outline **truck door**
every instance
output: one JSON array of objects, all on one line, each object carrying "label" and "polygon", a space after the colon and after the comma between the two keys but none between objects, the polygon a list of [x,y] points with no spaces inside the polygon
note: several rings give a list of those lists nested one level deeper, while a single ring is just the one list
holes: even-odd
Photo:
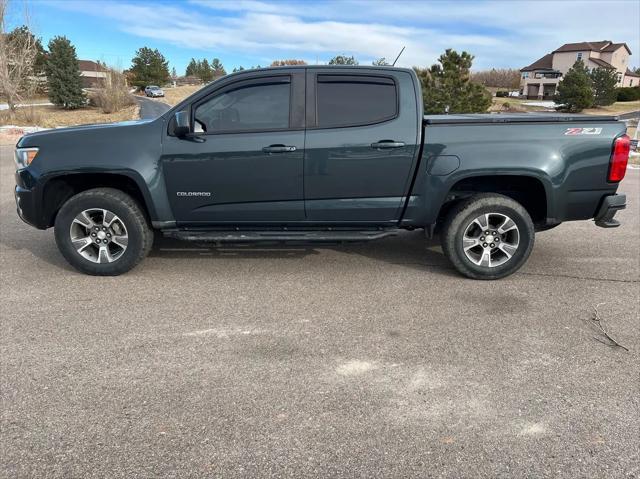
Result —
[{"label": "truck door", "polygon": [[226,82],[210,94],[196,100],[190,106],[193,133],[184,139],[169,135],[164,140],[162,165],[170,202],[176,219],[181,224],[234,223],[269,224],[304,220],[303,171],[304,137],[304,70],[242,76],[236,81]]},{"label": "truck door", "polygon": [[338,72],[328,69],[307,69],[307,126],[305,142],[304,187],[307,220],[332,223],[391,223],[398,220],[407,194],[417,150],[419,120],[413,83],[409,73],[378,69]]}]

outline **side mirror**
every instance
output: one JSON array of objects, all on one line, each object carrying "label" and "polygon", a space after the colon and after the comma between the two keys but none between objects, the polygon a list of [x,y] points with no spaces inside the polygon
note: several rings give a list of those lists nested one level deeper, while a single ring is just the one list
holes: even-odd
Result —
[{"label": "side mirror", "polygon": [[175,113],[174,120],[174,126],[173,131],[175,135],[180,138],[185,137],[190,133],[190,115],[188,110],[186,111],[179,111]]}]

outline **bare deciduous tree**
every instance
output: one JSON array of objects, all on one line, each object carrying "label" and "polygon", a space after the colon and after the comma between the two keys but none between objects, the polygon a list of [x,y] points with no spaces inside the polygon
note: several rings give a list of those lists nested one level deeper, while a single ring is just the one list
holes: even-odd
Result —
[{"label": "bare deciduous tree", "polygon": [[[18,103],[23,100],[26,91],[30,88],[31,78],[34,74],[34,65],[39,51],[37,38],[29,32],[27,27],[10,33],[6,31],[6,19],[8,0],[0,0],[0,95],[5,98],[10,109],[14,111]],[[28,26],[28,15],[25,10],[24,19],[24,24]]]},{"label": "bare deciduous tree", "polygon": [[492,69],[490,70],[479,71],[471,73],[471,81],[487,87],[494,87],[510,89],[515,89],[519,88],[520,80],[520,74],[519,70],[513,69]]}]

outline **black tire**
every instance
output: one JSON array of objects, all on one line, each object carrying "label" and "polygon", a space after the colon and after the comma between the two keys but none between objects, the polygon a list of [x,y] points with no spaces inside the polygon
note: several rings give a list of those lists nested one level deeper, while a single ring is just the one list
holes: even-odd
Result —
[{"label": "black tire", "polygon": [[[459,203],[450,210],[447,216],[442,229],[441,240],[442,247],[446,256],[460,273],[472,279],[492,280],[505,277],[515,272],[526,262],[533,248],[535,232],[533,223],[529,214],[519,203],[508,197],[502,195],[490,193],[483,193],[471,197]],[[503,264],[493,267],[479,265],[470,260],[465,253],[463,245],[463,237],[468,226],[472,224],[474,219],[484,214],[506,215],[517,225],[519,243],[513,255]]]},{"label": "black tire", "polygon": [[[55,240],[60,251],[67,261],[77,270],[90,275],[107,276],[114,276],[128,272],[133,268],[148,254],[152,247],[154,235],[140,206],[133,198],[120,190],[109,188],[97,188],[82,192],[72,197],[63,204],[56,217],[55,224]],[[126,248],[120,256],[112,262],[104,263],[97,263],[83,257],[72,243],[70,231],[75,217],[84,211],[93,209],[105,209],[115,214],[125,225],[128,237]]]}]

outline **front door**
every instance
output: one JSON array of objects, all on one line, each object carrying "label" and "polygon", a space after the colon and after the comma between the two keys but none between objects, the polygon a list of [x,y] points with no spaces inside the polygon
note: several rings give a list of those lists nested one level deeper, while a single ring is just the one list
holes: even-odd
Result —
[{"label": "front door", "polygon": [[164,143],[162,166],[172,209],[179,224],[210,224],[239,223],[262,224],[304,221],[303,173],[304,137],[303,120],[296,117],[292,103],[298,95],[304,99],[304,93],[293,95],[294,90],[304,88],[304,74],[279,74],[257,77],[226,84],[209,95],[191,105],[193,133],[184,139],[169,135]]},{"label": "front door", "polygon": [[[393,223],[399,219],[409,186],[417,149],[419,117],[413,80],[408,73],[379,70],[337,73],[327,70],[310,70],[307,79],[307,89],[311,84],[314,88],[308,93],[307,110],[307,129],[305,143],[305,206],[308,220],[326,223],[369,223],[382,224]],[[308,113],[312,104],[312,118]]]}]

